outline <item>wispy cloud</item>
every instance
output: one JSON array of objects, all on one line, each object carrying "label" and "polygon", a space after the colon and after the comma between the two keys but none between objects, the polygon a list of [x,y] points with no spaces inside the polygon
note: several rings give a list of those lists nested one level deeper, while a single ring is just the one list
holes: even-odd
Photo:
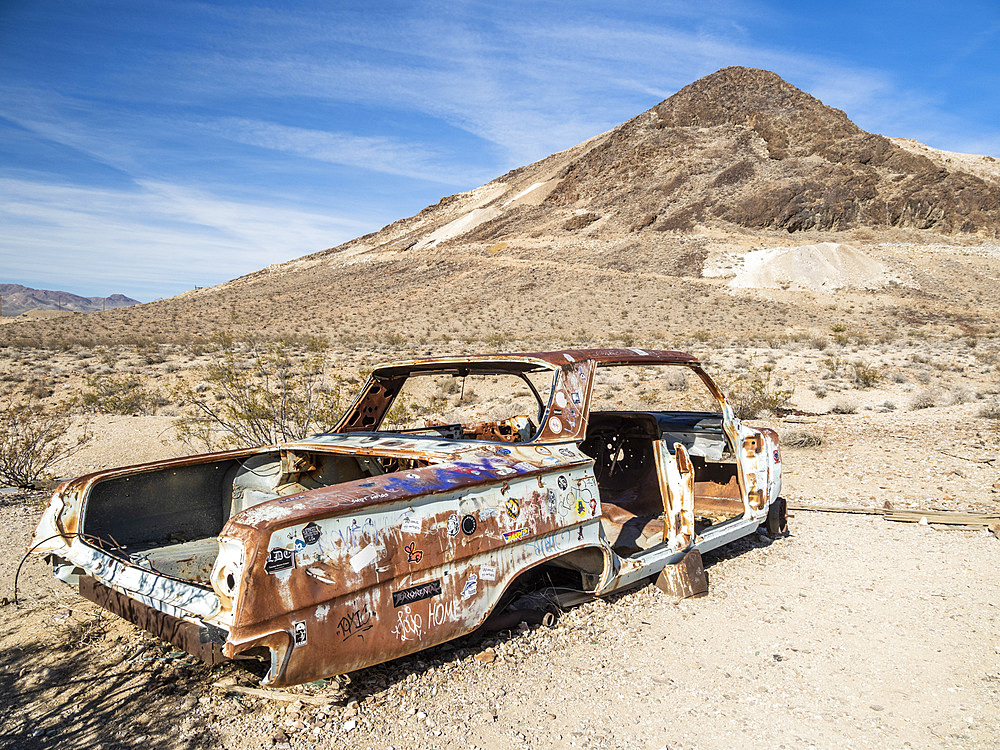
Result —
[{"label": "wispy cloud", "polygon": [[[188,187],[145,181],[134,191],[86,188],[4,178],[0,182],[0,221],[5,227],[0,246],[5,276],[26,280],[45,279],[68,290],[85,289],[89,294],[123,292],[146,298],[176,293],[197,285],[214,284],[257,269],[346,241],[364,230],[361,222],[272,205],[226,201]],[[111,278],[115,288],[107,287]]]},{"label": "wispy cloud", "polygon": [[[445,166],[449,154],[439,149],[432,149],[400,139],[381,136],[366,136],[285,126],[256,120],[231,118],[203,124],[204,128],[228,139],[253,146],[296,155],[306,158],[380,172],[453,185],[468,185],[471,170]],[[485,172],[475,177],[489,179]]]}]

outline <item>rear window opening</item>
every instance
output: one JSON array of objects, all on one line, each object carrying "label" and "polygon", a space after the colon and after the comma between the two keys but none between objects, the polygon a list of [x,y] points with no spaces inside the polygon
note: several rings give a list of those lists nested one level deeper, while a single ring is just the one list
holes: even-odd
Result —
[{"label": "rear window opening", "polygon": [[230,517],[256,505],[277,498],[394,471],[425,466],[429,462],[364,455],[346,455],[309,451],[282,450],[211,462],[138,473],[98,482],[90,492],[80,530],[106,550],[115,550],[141,566],[170,577],[208,586],[218,552],[218,535]]}]

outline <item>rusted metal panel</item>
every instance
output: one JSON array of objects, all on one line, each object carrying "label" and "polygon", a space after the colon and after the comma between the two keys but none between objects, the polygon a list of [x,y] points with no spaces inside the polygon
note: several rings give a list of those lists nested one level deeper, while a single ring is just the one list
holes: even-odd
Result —
[{"label": "rusted metal panel", "polygon": [[213,665],[227,660],[221,651],[227,634],[216,628],[208,628],[164,613],[103,585],[90,576],[79,576],[79,593],[85,598],[156,636],[197,657],[208,664]]},{"label": "rusted metal panel", "polygon": [[[60,486],[36,531],[37,549],[87,570],[80,590],[106,607],[207,660],[220,658],[217,642],[206,647],[203,634],[226,635],[222,655],[231,658],[256,646],[271,649],[270,684],[288,685],[372,665],[452,639],[478,627],[492,612],[514,579],[538,566],[553,564],[580,574],[582,592],[602,595],[658,575],[658,585],[673,596],[692,596],[706,591],[700,553],[752,532],[774,505],[781,483],[777,435],[739,424],[718,388],[693,357],[679,352],[635,349],[593,349],[525,354],[418,360],[377,367],[338,426],[340,431],[282,445],[198,456],[97,473]],[[662,535],[652,534],[639,552],[611,544],[602,527],[602,493],[592,456],[583,452],[596,367],[623,364],[659,364],[692,368],[718,400],[722,414],[719,438],[730,448],[730,458],[707,473],[704,455],[694,462],[685,444],[672,439],[669,451],[655,413],[646,414],[657,481],[634,489],[662,497]],[[521,443],[519,432],[486,422],[437,435],[376,431],[410,373],[552,372],[552,385],[536,436]],[[155,544],[144,552],[141,518],[129,523],[130,543],[119,544],[109,532],[113,513],[171,501],[170,495],[201,484],[176,480],[181,471],[209,471],[230,511],[205,508],[225,520],[217,535],[193,539],[169,539],[170,523],[159,516]],[[91,519],[104,538],[88,533],[87,505],[101,484],[114,502]],[[724,509],[728,522],[695,532],[695,508]],[[306,480],[329,470],[334,478],[317,487]],[[645,529],[660,522],[655,512],[636,521]],[[151,501],[151,487],[165,489]],[[698,506],[697,491],[710,493]]]},{"label": "rusted metal panel", "polygon": [[663,568],[656,580],[656,586],[665,593],[677,599],[702,596],[708,592],[708,585],[700,551],[695,549],[687,553],[679,563],[674,565],[669,565]]}]

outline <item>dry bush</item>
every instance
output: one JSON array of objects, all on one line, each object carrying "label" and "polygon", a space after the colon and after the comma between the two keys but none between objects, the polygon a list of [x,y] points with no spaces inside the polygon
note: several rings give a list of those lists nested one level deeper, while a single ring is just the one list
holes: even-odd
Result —
[{"label": "dry bush", "polygon": [[975,400],[976,396],[974,389],[964,386],[956,386],[951,389],[949,396],[949,399],[952,404],[963,404]]},{"label": "dry bush", "polygon": [[824,442],[822,437],[815,433],[803,430],[790,430],[780,435],[780,442],[783,447],[794,447],[801,448],[822,446]]},{"label": "dry bush", "polygon": [[107,414],[122,415],[151,414],[156,407],[167,402],[158,393],[145,387],[140,376],[132,374],[120,375],[90,375],[85,378],[87,388],[80,397],[80,402],[86,409]]},{"label": "dry bush", "polygon": [[772,412],[786,404],[791,397],[794,389],[785,389],[772,382],[772,367],[755,368],[752,361],[748,369],[728,382],[725,389],[726,397],[736,416],[741,419],[751,419],[759,416],[766,412]]},{"label": "dry bush", "polygon": [[976,415],[981,418],[1000,420],[1000,402],[995,401],[993,402],[987,403],[981,406]]},{"label": "dry bush", "polygon": [[88,442],[90,435],[84,434],[74,440],[66,438],[70,420],[65,415],[44,412],[37,404],[16,404],[9,400],[0,414],[0,480],[19,487],[30,488],[41,478],[56,461],[71,454]]},{"label": "dry bush", "polygon": [[832,412],[836,414],[853,414],[858,411],[859,405],[858,400],[850,397],[842,397],[835,402],[831,409]]},{"label": "dry bush", "polygon": [[934,407],[943,401],[941,391],[937,388],[928,388],[919,392],[912,397],[910,401],[910,410],[917,410]]},{"label": "dry bush", "polygon": [[218,345],[214,360],[208,366],[205,382],[196,386],[182,385],[175,392],[177,399],[189,409],[189,413],[175,421],[179,436],[190,443],[200,444],[211,450],[220,447],[249,447],[293,440],[329,430],[342,414],[341,391],[345,381],[327,372],[324,341],[314,340],[305,354],[296,357],[283,342],[261,342],[253,339],[235,340],[230,334],[219,334],[216,338]]},{"label": "dry bush", "polygon": [[853,362],[850,366],[849,376],[854,384],[861,389],[865,389],[873,387],[885,378],[882,368],[862,362]]}]

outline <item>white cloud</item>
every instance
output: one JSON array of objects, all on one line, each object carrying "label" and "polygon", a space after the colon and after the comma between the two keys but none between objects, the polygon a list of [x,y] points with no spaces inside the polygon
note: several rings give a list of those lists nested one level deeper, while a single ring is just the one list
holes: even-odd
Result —
[{"label": "white cloud", "polygon": [[[14,179],[0,179],[0,222],[6,227],[0,241],[4,272],[8,278],[49,279],[49,284],[108,293],[115,292],[150,297],[220,282],[260,268],[329,247],[358,235],[367,228],[361,222],[275,206],[224,200],[187,187],[146,181],[135,191],[85,188]],[[107,290],[108,279],[114,279],[119,288]]]},{"label": "white cloud", "polygon": [[[205,128],[223,137],[242,143],[326,162],[453,185],[469,185],[471,171],[443,166],[447,154],[399,139],[381,136],[365,136],[292,127],[254,120],[232,118],[205,124]],[[488,180],[490,176],[480,175]]]}]

